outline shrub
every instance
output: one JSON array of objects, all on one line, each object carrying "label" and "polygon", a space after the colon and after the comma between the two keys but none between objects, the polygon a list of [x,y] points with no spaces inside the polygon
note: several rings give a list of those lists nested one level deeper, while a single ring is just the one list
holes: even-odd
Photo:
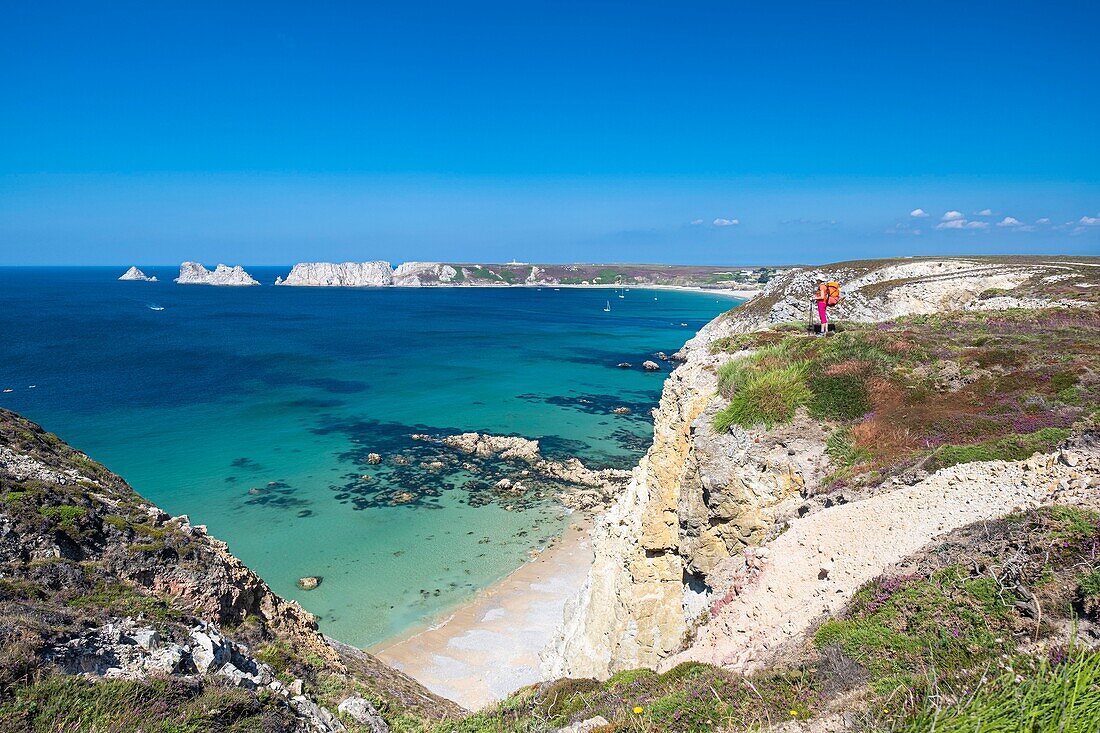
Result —
[{"label": "shrub", "polygon": [[735,424],[744,427],[763,425],[769,428],[788,422],[793,418],[795,411],[809,401],[811,393],[805,382],[805,365],[796,363],[782,368],[752,373],[746,376],[734,395],[729,405],[714,417],[714,428],[724,433]]},{"label": "shrub", "polygon": [[834,375],[821,375],[812,377],[809,382],[809,387],[812,394],[808,407],[810,414],[816,418],[821,419],[854,420],[869,412],[872,406],[865,379],[861,374],[842,374]]}]

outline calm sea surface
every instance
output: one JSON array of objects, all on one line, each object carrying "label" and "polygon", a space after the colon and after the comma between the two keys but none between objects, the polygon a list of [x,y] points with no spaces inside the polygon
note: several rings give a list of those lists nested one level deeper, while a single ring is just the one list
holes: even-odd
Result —
[{"label": "calm sea surface", "polygon": [[[466,468],[431,444],[412,441],[409,434],[477,431],[539,438],[549,457],[577,456],[592,466],[630,467],[646,449],[650,435],[649,409],[657,403],[664,374],[645,373],[639,366],[656,351],[673,352],[703,324],[733,304],[727,297],[670,291],[581,289],[400,289],[226,288],[174,285],[177,268],[149,268],[161,283],[118,282],[119,268],[0,268],[0,390],[0,405],[24,414],[109,466],[154,503],[207,527],[283,596],[294,598],[320,617],[323,631],[352,644],[369,645],[423,622],[508,573],[564,526],[563,509],[548,498],[503,496],[491,489],[489,465]],[[256,268],[249,271],[266,284],[288,268]],[[317,590],[301,591],[295,581],[310,574],[324,578]],[[366,462],[369,451],[385,457],[379,466]],[[617,405],[632,408],[630,416],[609,413]],[[443,470],[420,466],[442,458]]]}]

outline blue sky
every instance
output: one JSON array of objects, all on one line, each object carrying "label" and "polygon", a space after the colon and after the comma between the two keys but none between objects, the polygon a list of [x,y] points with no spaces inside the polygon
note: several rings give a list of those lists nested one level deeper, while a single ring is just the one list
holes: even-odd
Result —
[{"label": "blue sky", "polygon": [[813,262],[874,255],[971,252],[1100,253],[1099,8],[1090,2],[855,3],[559,2],[372,3],[8,3],[0,32],[0,264],[130,264],[198,260],[280,265],[303,259],[406,259],[756,263]]}]

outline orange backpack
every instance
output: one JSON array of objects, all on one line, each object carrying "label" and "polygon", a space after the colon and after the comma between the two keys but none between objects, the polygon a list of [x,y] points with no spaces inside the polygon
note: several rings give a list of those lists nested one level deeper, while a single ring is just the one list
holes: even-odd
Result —
[{"label": "orange backpack", "polygon": [[840,296],[840,286],[838,282],[829,282],[825,284],[826,292],[826,302],[827,306],[834,306],[839,302]]}]

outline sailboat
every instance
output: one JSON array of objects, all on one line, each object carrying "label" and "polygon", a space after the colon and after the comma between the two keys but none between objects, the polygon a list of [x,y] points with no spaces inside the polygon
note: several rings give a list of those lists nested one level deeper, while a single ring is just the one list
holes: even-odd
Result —
[{"label": "sailboat", "polygon": [[602,310],[605,312],[610,312],[611,310],[609,301],[607,301],[607,302],[604,309]]},{"label": "sailboat", "polygon": [[618,297],[621,299],[625,298],[625,294],[620,290]]}]

